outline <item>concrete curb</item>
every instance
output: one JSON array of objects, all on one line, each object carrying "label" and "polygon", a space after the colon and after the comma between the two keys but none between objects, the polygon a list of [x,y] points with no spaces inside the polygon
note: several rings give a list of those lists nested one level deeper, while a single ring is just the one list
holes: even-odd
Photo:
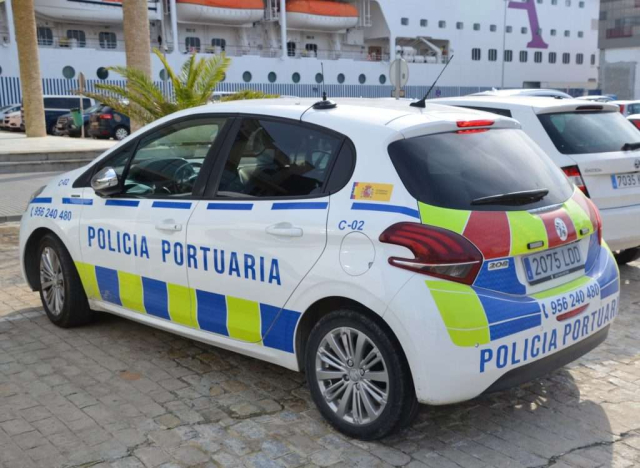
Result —
[{"label": "concrete curb", "polygon": [[22,216],[21,214],[19,215],[14,215],[0,216],[0,224],[12,222],[17,222],[21,221]]}]

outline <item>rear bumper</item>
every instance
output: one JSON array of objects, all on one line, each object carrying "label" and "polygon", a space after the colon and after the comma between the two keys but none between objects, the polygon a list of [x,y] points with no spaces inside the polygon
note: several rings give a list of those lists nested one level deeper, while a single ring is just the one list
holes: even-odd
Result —
[{"label": "rear bumper", "polygon": [[620,208],[602,209],[600,211],[603,223],[603,236],[607,243],[613,251],[628,249],[640,246],[640,231],[638,228],[638,221],[640,218],[640,205],[635,205]]}]

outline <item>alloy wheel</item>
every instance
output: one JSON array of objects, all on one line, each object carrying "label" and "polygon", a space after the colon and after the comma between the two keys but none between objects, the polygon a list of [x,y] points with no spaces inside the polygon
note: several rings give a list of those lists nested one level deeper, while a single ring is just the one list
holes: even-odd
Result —
[{"label": "alloy wheel", "polygon": [[64,278],[60,261],[55,251],[51,247],[46,247],[42,252],[40,263],[40,281],[43,297],[49,310],[53,315],[57,316],[61,314],[64,304],[65,295],[64,282]]}]

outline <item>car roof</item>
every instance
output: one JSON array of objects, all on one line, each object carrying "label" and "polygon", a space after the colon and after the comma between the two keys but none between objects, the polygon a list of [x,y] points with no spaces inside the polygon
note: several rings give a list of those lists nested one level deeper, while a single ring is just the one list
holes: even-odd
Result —
[{"label": "car roof", "polygon": [[527,89],[513,89],[489,90],[471,94],[468,96],[520,96],[543,97],[554,97],[571,98],[571,96],[564,92],[552,89],[536,88],[529,88]]},{"label": "car roof", "polygon": [[572,99],[541,99],[538,97],[516,96],[509,97],[493,96],[476,96],[472,98],[465,97],[455,98],[443,98],[432,100],[443,104],[456,105],[468,105],[479,106],[483,103],[489,107],[497,107],[501,106],[508,109],[523,108],[532,108],[536,114],[574,111],[579,109],[584,110],[619,111],[618,106],[608,103],[591,103],[584,100]]}]

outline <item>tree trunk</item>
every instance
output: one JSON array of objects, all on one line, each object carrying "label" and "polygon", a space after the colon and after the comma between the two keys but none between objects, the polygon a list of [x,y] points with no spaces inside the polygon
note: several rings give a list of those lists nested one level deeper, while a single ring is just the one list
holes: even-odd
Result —
[{"label": "tree trunk", "polygon": [[[138,69],[151,77],[151,56],[150,33],[148,15],[148,5],[147,0],[122,0],[124,20],[123,24],[126,55],[126,63],[127,67]],[[131,130],[135,131],[143,125],[131,118]]]},{"label": "tree trunk", "polygon": [[42,82],[40,73],[39,56],[34,8],[34,0],[20,0],[12,2],[13,14],[19,61],[20,77],[26,134],[27,137],[41,137],[46,136],[46,129],[43,96]]}]

